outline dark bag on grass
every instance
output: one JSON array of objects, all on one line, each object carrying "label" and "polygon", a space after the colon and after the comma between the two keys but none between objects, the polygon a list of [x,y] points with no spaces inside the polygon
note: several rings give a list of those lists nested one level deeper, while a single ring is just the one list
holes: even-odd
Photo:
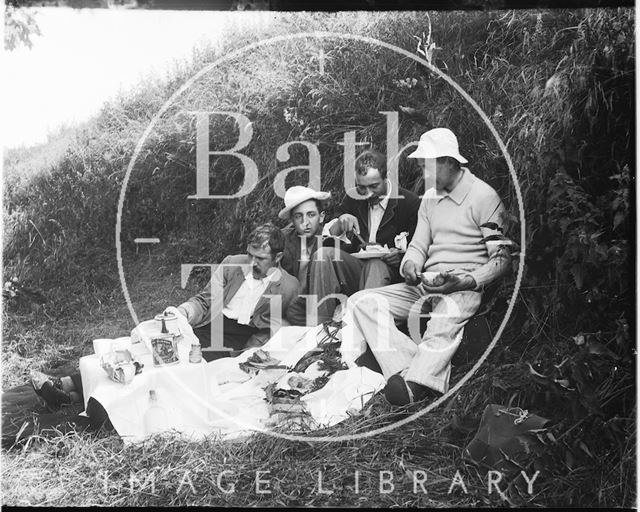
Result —
[{"label": "dark bag on grass", "polygon": [[532,453],[537,451],[542,445],[536,436],[536,432],[543,431],[549,420],[517,407],[509,408],[500,405],[492,404],[485,408],[477,433],[463,452],[463,457],[483,467],[500,471],[506,474],[516,471],[525,466]]}]

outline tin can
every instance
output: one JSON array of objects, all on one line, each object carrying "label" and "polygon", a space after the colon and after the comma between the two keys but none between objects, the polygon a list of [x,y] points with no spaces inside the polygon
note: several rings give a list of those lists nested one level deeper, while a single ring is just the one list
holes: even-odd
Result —
[{"label": "tin can", "polygon": [[173,334],[156,334],[151,339],[152,354],[154,366],[163,366],[172,365],[178,363],[179,359],[177,351],[177,344]]},{"label": "tin can", "polygon": [[189,355],[189,362],[192,363],[200,363],[202,359],[201,345],[193,343],[191,347]]}]

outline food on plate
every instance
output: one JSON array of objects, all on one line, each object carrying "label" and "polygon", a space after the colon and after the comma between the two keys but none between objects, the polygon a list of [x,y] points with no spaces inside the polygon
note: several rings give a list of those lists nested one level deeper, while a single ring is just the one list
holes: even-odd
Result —
[{"label": "food on plate", "polygon": [[367,258],[381,256],[390,253],[389,249],[386,245],[382,246],[378,244],[374,244],[370,243],[365,246],[360,248],[358,252],[353,255],[356,257]]},{"label": "food on plate", "polygon": [[251,374],[256,374],[259,370],[266,369],[287,369],[286,366],[279,364],[281,362],[278,358],[273,358],[269,353],[262,350],[263,349],[259,349],[251,355],[245,362],[239,364],[240,369]]},{"label": "food on plate", "polygon": [[443,277],[440,272],[432,272],[426,271],[421,274],[422,278],[422,283],[428,286],[440,286],[444,284],[447,278]]},{"label": "food on plate", "polygon": [[378,244],[367,244],[366,248],[365,249],[366,252],[388,252],[388,248],[382,246]]}]

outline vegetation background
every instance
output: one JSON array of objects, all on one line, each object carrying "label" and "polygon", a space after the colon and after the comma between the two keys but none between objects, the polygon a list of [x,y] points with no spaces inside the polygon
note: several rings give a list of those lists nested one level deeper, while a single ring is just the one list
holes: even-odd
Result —
[{"label": "vegetation background", "polygon": [[[443,407],[391,433],[357,441],[319,445],[258,436],[241,445],[210,442],[196,446],[166,440],[130,449],[113,437],[75,432],[33,433],[2,455],[4,504],[151,504],[313,505],[348,504],[433,506],[507,504],[515,505],[632,506],[635,502],[635,276],[631,267],[635,168],[635,20],[632,8],[609,9],[408,13],[272,13],[273,23],[260,34],[229,30],[222,50],[198,49],[193,64],[167,78],[141,84],[138,90],[106,105],[98,117],[76,131],[64,133],[45,147],[9,151],[4,155],[3,257],[5,289],[3,313],[2,390],[27,382],[28,369],[63,367],[89,351],[92,338],[127,334],[134,325],[122,297],[115,255],[115,232],[118,197],[133,150],[155,113],[186,80],[220,56],[270,36],[317,30],[366,35],[415,52],[428,52],[433,63],[462,86],[490,118],[508,148],[517,173],[526,217],[525,272],[513,314],[497,348],[471,382]],[[312,142],[320,148],[323,189],[332,191],[336,205],[343,195],[343,132],[354,130],[359,140],[386,151],[385,111],[399,112],[401,147],[432,127],[447,126],[457,134],[472,171],[499,190],[511,215],[505,229],[508,237],[520,242],[520,225],[514,185],[501,152],[481,119],[457,92],[433,73],[391,51],[352,41],[307,39],[260,47],[201,76],[169,109],[146,140],[128,183],[122,226],[123,262],[129,291],[140,320],[186,298],[208,278],[206,272],[194,272],[186,288],[180,285],[180,263],[210,263],[243,250],[246,235],[256,223],[275,218],[282,201],[274,194],[274,181],[281,170],[308,163],[307,149],[293,145],[288,162],[276,160],[276,148],[293,140]],[[236,200],[195,201],[195,119],[184,112],[211,107],[245,114],[253,123],[254,137],[244,152],[258,164],[260,181],[251,194]],[[485,473],[462,460],[462,448],[469,442],[486,404],[516,405],[552,420],[552,430],[531,453],[525,471],[542,473],[534,496],[512,474],[502,495],[487,493]],[[182,470],[216,472],[230,467],[246,476],[234,495],[217,495],[208,483],[192,493],[172,477]],[[211,193],[232,194],[244,177],[236,159],[223,156],[211,161]],[[378,471],[392,469],[406,485],[390,495],[380,494],[376,484],[355,495],[352,480],[356,469],[375,479]],[[155,466],[165,485],[155,493],[128,493],[129,473],[142,474]],[[231,147],[239,135],[230,119],[211,118],[211,149]],[[279,488],[272,496],[251,493],[251,475],[264,468],[279,476]],[[503,317],[515,283],[511,278],[495,291],[491,319],[494,330]],[[380,426],[394,418],[370,408],[362,418],[338,427],[337,433]],[[417,168],[402,157],[399,163],[400,183],[421,193],[425,189]],[[429,472],[429,495],[413,494],[407,472],[419,468]],[[447,492],[456,469],[462,472],[470,492]],[[317,471],[326,471],[324,487],[344,489],[331,495],[318,494]],[[302,169],[288,174],[286,185],[307,183],[308,175]],[[159,237],[160,246],[141,246],[133,242],[136,237]],[[96,476],[102,470],[110,476],[107,490]]]}]

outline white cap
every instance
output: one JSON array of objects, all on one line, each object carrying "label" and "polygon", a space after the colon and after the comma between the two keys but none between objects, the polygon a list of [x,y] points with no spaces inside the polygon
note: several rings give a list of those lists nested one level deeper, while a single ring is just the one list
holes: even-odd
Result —
[{"label": "white cap", "polygon": [[446,128],[436,128],[426,132],[421,135],[417,150],[407,156],[410,158],[418,158],[433,159],[446,156],[454,158],[462,164],[469,163],[464,157],[460,155],[457,138],[453,132]]},{"label": "white cap", "polygon": [[316,191],[310,188],[302,186],[294,186],[286,190],[284,198],[285,207],[279,212],[278,217],[282,219],[288,218],[291,210],[306,201],[314,199],[323,201],[329,199],[331,194],[328,192]]}]

